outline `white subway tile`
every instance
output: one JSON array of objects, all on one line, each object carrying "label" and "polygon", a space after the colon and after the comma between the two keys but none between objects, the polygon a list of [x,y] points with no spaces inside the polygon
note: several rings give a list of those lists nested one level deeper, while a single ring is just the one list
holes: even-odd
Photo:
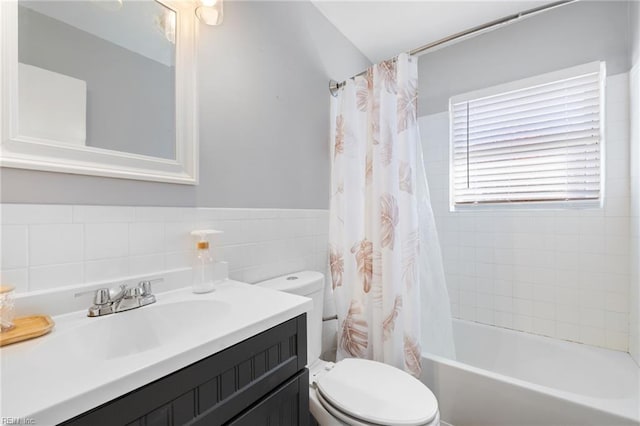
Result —
[{"label": "white subway tile", "polygon": [[605,333],[604,329],[585,326],[580,326],[580,341],[587,344],[598,346],[606,346],[606,340]]},{"label": "white subway tile", "polygon": [[85,262],[84,267],[84,281],[87,283],[97,282],[115,279],[129,275],[129,265],[127,257],[121,258],[90,261]]},{"label": "white subway tile", "polygon": [[475,261],[482,263],[494,263],[494,252],[493,247],[477,247],[475,250]]},{"label": "white subway tile", "polygon": [[629,215],[630,207],[630,201],[629,197],[607,197],[605,201],[605,207],[604,211],[606,217],[626,217]]},{"label": "white subway tile", "polygon": [[73,207],[73,223],[112,223],[133,222],[135,219],[135,207],[115,206],[84,206],[78,205]]},{"label": "white subway tile", "polygon": [[513,317],[513,329],[522,331],[527,332],[533,332],[533,318],[529,316],[524,315],[514,314]]},{"label": "white subway tile", "polygon": [[574,304],[570,305],[556,305],[556,318],[559,322],[563,322],[577,325],[581,324],[581,308]]},{"label": "white subway tile", "polygon": [[476,263],[475,266],[475,276],[481,278],[492,278],[494,275],[494,269],[492,264],[482,263]]},{"label": "white subway tile", "polygon": [[229,273],[229,278],[236,281],[243,282],[248,282],[244,276],[244,270],[230,270]]},{"label": "white subway tile", "polygon": [[452,317],[455,318],[459,319],[461,318],[460,313],[460,306],[456,303],[452,303],[451,305],[451,309]]},{"label": "white subway tile", "polygon": [[585,271],[592,272],[597,272],[602,271],[606,264],[606,259],[604,254],[596,253],[580,253],[580,269]]},{"label": "white subway tile", "polygon": [[70,224],[49,224],[45,225],[31,225],[28,232],[29,236],[29,262],[30,266],[49,265],[81,261],[83,250],[83,232],[82,225]]},{"label": "white subway tile", "polygon": [[138,255],[161,253],[165,252],[164,227],[163,223],[133,223],[129,225],[129,254],[133,256]]},{"label": "white subway tile", "polygon": [[630,230],[629,218],[625,217],[606,217],[605,226],[605,231],[607,236],[629,236]]},{"label": "white subway tile", "polygon": [[518,298],[524,299],[533,300],[533,284],[528,283],[524,282],[515,282],[514,285],[514,290],[513,297]]},{"label": "white subway tile", "polygon": [[11,269],[20,268],[28,266],[28,259],[29,257],[27,239],[27,225],[5,225],[0,228],[0,265],[1,269]]},{"label": "white subway tile", "polygon": [[605,306],[606,310],[614,312],[624,313],[628,312],[629,307],[628,304],[628,300],[626,296],[622,294],[616,293],[606,293],[606,302]]},{"label": "white subway tile", "polygon": [[606,249],[606,242],[609,237],[602,234],[589,234],[587,233],[580,236],[580,244],[576,248],[576,250],[582,253],[600,254],[604,254],[607,250]]},{"label": "white subway tile", "polygon": [[2,225],[19,224],[30,225],[39,224],[51,224],[72,223],[72,207],[63,205],[22,204],[2,204],[0,207]]},{"label": "white subway tile", "polygon": [[627,274],[629,270],[629,256],[627,255],[606,254],[604,257],[602,270],[609,273],[614,274]]},{"label": "white subway tile", "polygon": [[135,221],[144,223],[153,222],[173,222],[183,220],[183,208],[175,207],[135,207],[134,213]]},{"label": "white subway tile", "polygon": [[580,234],[559,234],[555,236],[555,248],[557,251],[568,252],[574,252],[579,250],[580,244]]},{"label": "white subway tile", "polygon": [[514,292],[514,288],[513,281],[510,279],[502,280],[504,279],[496,279],[493,283],[493,294],[500,296],[512,297]]},{"label": "white subway tile", "polygon": [[601,282],[603,285],[601,289],[605,291],[622,294],[625,298],[629,291],[630,277],[623,269],[620,273],[604,273],[600,274],[601,278]]},{"label": "white subway tile", "polygon": [[89,224],[85,225],[85,260],[96,260],[100,259],[125,257],[129,255],[129,237],[128,224],[124,223],[106,223],[102,224]]},{"label": "white subway tile", "polygon": [[487,309],[488,310],[492,310],[494,307],[494,299],[493,295],[484,293],[477,293],[476,298],[476,303],[479,308]]},{"label": "white subway tile", "polygon": [[560,339],[576,342],[580,342],[580,326],[572,323],[556,322],[556,337]]},{"label": "white subway tile", "polygon": [[551,302],[555,301],[555,288],[551,285],[533,285],[533,294],[532,298],[534,301]]},{"label": "white subway tile", "polygon": [[605,298],[605,292],[596,290],[582,289],[579,295],[579,306],[583,308],[602,308],[602,302]]},{"label": "white subway tile", "polygon": [[[189,251],[195,249],[197,238],[189,234],[195,229],[195,225],[191,222],[176,222],[174,223],[164,223],[165,251],[168,252]],[[213,245],[218,246],[221,244],[226,243],[225,238],[225,234],[220,235],[215,235]]]},{"label": "white subway tile", "polygon": [[478,309],[474,306],[463,305],[459,305],[459,318],[469,321],[475,321],[476,319],[476,309]]},{"label": "white subway tile", "polygon": [[494,308],[496,311],[505,312],[513,312],[513,298],[504,296],[494,296]]},{"label": "white subway tile", "polygon": [[0,270],[0,281],[4,285],[12,285],[15,289],[16,293],[21,293],[29,291],[29,284],[28,269],[24,268],[18,269],[4,269]]},{"label": "white subway tile", "polygon": [[553,320],[556,318],[556,307],[555,303],[542,301],[534,301],[533,306],[533,316],[536,318],[546,319]]},{"label": "white subway tile", "polygon": [[67,263],[62,264],[34,267],[29,268],[29,291],[50,289],[63,286],[67,286],[80,284],[84,282],[83,271],[83,263]]},{"label": "white subway tile", "polygon": [[628,236],[621,236],[607,235],[606,240],[606,253],[612,255],[625,255],[629,253],[629,240]]},{"label": "white subway tile", "polygon": [[625,352],[627,352],[629,347],[629,336],[627,332],[620,332],[612,330],[605,330],[605,346],[608,348]]},{"label": "white subway tile", "polygon": [[580,310],[580,324],[585,326],[599,328],[605,328],[605,311],[601,307],[589,308],[582,307]]},{"label": "white subway tile", "polygon": [[513,328],[514,324],[513,314],[510,312],[495,311],[494,315],[495,319],[495,325],[506,328]]},{"label": "white subway tile", "polygon": [[237,269],[242,269],[252,265],[248,262],[251,258],[250,251],[250,245],[237,245],[235,246],[230,246],[224,247],[223,253],[221,254],[222,258],[219,260],[226,260],[229,264],[230,268]]},{"label": "white subway tile", "polygon": [[493,324],[494,322],[494,311],[490,309],[486,309],[479,306],[476,310],[476,321],[481,323],[488,324]]},{"label": "white subway tile", "polygon": [[556,322],[552,320],[548,319],[539,318],[533,317],[533,333],[542,335],[550,337],[556,337]]},{"label": "white subway tile", "polygon": [[153,273],[165,270],[165,258],[164,254],[151,254],[153,255],[135,256],[129,256],[129,270],[131,275],[146,274]]},{"label": "white subway tile", "polygon": [[627,313],[611,312],[605,312],[605,323],[604,325],[606,330],[614,331],[623,333],[627,333],[629,330],[629,316]]},{"label": "white subway tile", "polygon": [[459,302],[461,305],[468,306],[476,306],[476,294],[475,292],[467,291],[460,291],[460,298]]},{"label": "white subway tile", "polygon": [[514,314],[530,317],[533,315],[533,300],[514,298],[513,301],[513,310]]},{"label": "white subway tile", "polygon": [[555,303],[559,305],[569,305],[575,302],[576,294],[574,289],[563,287],[558,286],[554,288],[555,292]]},{"label": "white subway tile", "polygon": [[[494,282],[492,279],[484,278],[477,278],[476,280],[476,284],[475,288],[478,293],[483,293],[491,295],[494,293]],[[451,282],[447,281],[448,286],[451,286]]]},{"label": "white subway tile", "polygon": [[[195,251],[180,251],[178,252],[171,252],[165,254],[165,266],[167,270],[175,269],[192,267],[195,261]],[[216,258],[214,256],[214,261]]]}]

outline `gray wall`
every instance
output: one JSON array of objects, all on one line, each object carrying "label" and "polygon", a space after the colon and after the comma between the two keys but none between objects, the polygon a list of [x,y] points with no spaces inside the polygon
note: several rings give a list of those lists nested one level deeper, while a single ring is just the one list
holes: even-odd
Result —
[{"label": "gray wall", "polygon": [[25,7],[19,6],[19,61],[86,81],[87,87],[87,145],[101,148],[171,159],[175,159],[174,80],[174,68],[148,58],[67,24]]},{"label": "gray wall", "polygon": [[328,208],[329,168],[328,150],[329,97],[327,89],[329,79],[342,80],[370,66],[369,61],[308,2],[225,2],[225,23],[219,27],[200,26],[199,64],[200,128],[200,183],[197,187],[10,169],[2,169],[1,202],[114,204],[129,205],[187,205],[229,207]]},{"label": "gray wall", "polygon": [[342,80],[366,68],[370,63],[309,2],[226,2],[225,7],[225,21],[222,28],[201,26],[200,36],[205,40],[200,56],[201,126],[201,179],[203,184],[197,191],[197,205],[260,207],[296,207],[327,208],[329,191],[329,158],[328,154],[329,110],[328,79]]},{"label": "gray wall", "polygon": [[418,114],[421,116],[448,110],[449,97],[463,93],[598,60],[606,60],[609,75],[628,71],[630,67],[628,44],[628,3],[620,1],[580,1],[532,17],[502,28],[426,54],[419,58],[419,95]]}]

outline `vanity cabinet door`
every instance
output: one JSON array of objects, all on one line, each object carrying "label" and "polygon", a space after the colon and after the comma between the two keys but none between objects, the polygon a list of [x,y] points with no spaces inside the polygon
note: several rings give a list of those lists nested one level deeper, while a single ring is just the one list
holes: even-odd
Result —
[{"label": "vanity cabinet door", "polygon": [[229,422],[229,426],[307,426],[309,423],[309,413],[307,408],[309,405],[309,399],[308,371],[306,369],[295,377],[291,379],[265,398],[247,410],[237,418]]},{"label": "vanity cabinet door", "polygon": [[63,423],[66,426],[161,426],[200,425],[213,426],[229,424],[248,425],[308,425],[308,372],[305,367],[307,360],[306,314],[303,314],[131,392]]}]

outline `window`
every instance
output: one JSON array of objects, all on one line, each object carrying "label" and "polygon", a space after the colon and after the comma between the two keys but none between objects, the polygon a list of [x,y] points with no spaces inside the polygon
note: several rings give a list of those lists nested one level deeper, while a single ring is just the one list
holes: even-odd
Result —
[{"label": "window", "polygon": [[604,63],[597,62],[455,97],[450,100],[451,170],[451,202],[453,210],[467,206],[516,204],[520,205],[560,203],[564,205],[587,206],[600,205],[602,194],[603,105],[605,70]]}]

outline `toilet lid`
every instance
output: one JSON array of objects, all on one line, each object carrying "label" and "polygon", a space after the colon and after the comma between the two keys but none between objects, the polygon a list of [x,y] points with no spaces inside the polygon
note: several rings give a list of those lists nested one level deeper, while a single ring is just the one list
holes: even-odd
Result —
[{"label": "toilet lid", "polygon": [[418,380],[407,373],[394,367],[378,362],[359,359],[345,359],[335,364],[334,368],[317,378],[317,389],[325,400],[337,409],[355,418],[374,424],[389,424],[407,426],[423,425],[431,421],[436,415],[438,410],[437,401],[432,392]]}]

